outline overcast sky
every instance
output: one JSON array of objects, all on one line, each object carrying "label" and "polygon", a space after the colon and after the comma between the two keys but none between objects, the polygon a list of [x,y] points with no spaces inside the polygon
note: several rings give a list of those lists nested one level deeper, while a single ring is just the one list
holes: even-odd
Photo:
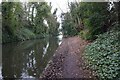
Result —
[{"label": "overcast sky", "polygon": [[[71,1],[69,0],[63,0],[65,1],[61,0],[44,0],[47,2],[51,2],[52,6],[52,13],[56,7],[58,9],[56,15],[57,13],[58,20],[59,22],[61,18],[60,17],[61,13],[64,12],[64,13],[68,11],[68,7],[67,4],[68,6],[68,1]],[[74,0],[70,0],[72,1]]]}]

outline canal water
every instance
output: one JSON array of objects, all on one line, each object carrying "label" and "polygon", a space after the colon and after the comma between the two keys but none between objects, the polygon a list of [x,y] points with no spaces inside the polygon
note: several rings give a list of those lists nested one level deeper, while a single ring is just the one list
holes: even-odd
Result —
[{"label": "canal water", "polygon": [[39,78],[41,74],[47,65],[47,64],[54,54],[55,51],[60,44],[62,40],[62,36],[57,37],[59,38],[52,37],[51,39],[50,37],[42,39],[31,40],[20,42],[9,43],[2,45],[2,53],[1,52],[0,56],[2,55],[2,57],[0,57],[0,59],[2,59],[2,61],[0,61],[0,78]]}]

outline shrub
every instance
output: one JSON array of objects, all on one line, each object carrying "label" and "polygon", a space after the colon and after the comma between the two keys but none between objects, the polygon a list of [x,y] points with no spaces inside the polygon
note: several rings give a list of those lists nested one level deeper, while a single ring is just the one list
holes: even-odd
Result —
[{"label": "shrub", "polygon": [[93,37],[90,32],[90,31],[86,29],[87,30],[84,30],[80,31],[79,36],[84,39],[87,40],[92,40],[93,38]]},{"label": "shrub", "polygon": [[116,79],[114,78],[119,79],[120,77],[120,43],[119,41],[120,31],[111,30],[111,31],[105,33],[98,36],[98,40],[97,38],[96,41],[87,46],[85,52],[85,58],[86,58],[89,65],[93,70],[95,70],[99,78],[103,80],[104,79],[111,79],[113,80],[113,78]]},{"label": "shrub", "polygon": [[16,36],[21,40],[25,40],[28,39],[35,38],[35,34],[30,30],[26,28],[22,28],[17,32]]},{"label": "shrub", "polygon": [[[103,2],[99,3],[97,2],[95,3],[80,3],[80,7],[78,8],[81,8],[77,10],[81,10],[79,12],[80,15],[79,15],[84,26],[84,28],[82,29],[87,30],[85,29],[90,30],[88,31],[90,32],[84,35],[85,34],[81,35],[88,39],[91,40],[93,40],[98,37],[95,36],[98,35],[102,33],[106,32],[109,27],[109,26],[105,24],[108,24],[109,17],[110,19],[108,8],[107,10],[108,6],[108,3]],[[86,33],[86,31],[84,32]]]}]

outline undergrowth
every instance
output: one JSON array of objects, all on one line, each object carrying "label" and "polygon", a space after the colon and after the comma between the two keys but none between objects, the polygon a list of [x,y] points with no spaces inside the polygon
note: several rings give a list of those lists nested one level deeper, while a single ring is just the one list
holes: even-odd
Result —
[{"label": "undergrowth", "polygon": [[98,77],[102,80],[107,80],[105,79],[109,80],[107,79],[114,80],[112,79],[116,80],[120,79],[120,31],[118,30],[113,30],[109,31],[103,34],[99,35],[97,39],[92,43],[86,47],[85,53],[85,57],[90,67],[91,68],[96,71]]}]

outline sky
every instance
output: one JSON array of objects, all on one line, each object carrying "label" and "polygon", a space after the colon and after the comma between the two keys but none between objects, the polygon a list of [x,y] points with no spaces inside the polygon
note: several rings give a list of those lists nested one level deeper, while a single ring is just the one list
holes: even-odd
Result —
[{"label": "sky", "polygon": [[51,12],[53,12],[56,7],[57,9],[57,13],[56,14],[59,22],[61,22],[61,20],[60,16],[63,11],[64,13],[68,11],[68,5],[67,7],[68,3],[69,0],[63,0],[65,1],[61,0],[44,0],[47,2],[51,2],[52,8]]},{"label": "sky", "polygon": [[67,13],[65,12],[69,11],[68,6],[68,1],[71,2],[75,1],[73,0],[44,0],[47,2],[51,2],[52,8],[51,13],[52,11],[52,14],[57,7],[57,13],[56,11],[57,19],[61,24],[61,18],[60,17],[61,13]]}]

